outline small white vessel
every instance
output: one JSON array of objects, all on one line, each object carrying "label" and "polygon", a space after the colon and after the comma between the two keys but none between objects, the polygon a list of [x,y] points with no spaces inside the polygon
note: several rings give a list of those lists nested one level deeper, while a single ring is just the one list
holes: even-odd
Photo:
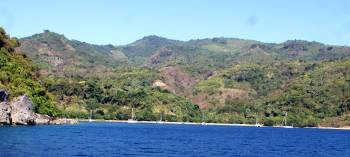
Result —
[{"label": "small white vessel", "polygon": [[256,127],[262,127],[263,125],[258,122],[258,120],[256,120],[255,128]]},{"label": "small white vessel", "polygon": [[280,126],[283,128],[295,128],[292,126]]},{"label": "small white vessel", "polygon": [[162,121],[158,121],[155,123],[160,124],[164,124],[166,122]]},{"label": "small white vessel", "polygon": [[89,121],[90,122],[92,122],[92,110],[90,110]]},{"label": "small white vessel", "polygon": [[131,123],[137,123],[137,121],[132,119],[128,119],[128,121],[126,122]]},{"label": "small white vessel", "polygon": [[283,119],[282,123],[280,127],[283,128],[293,128],[293,124],[292,126],[288,126],[287,123],[287,112],[285,112],[285,115]]},{"label": "small white vessel", "polygon": [[135,117],[134,112],[132,107],[132,112],[131,119],[127,119],[129,120],[126,122],[131,123],[137,123],[136,119],[135,121]]},{"label": "small white vessel", "polygon": [[202,114],[201,118],[202,122],[201,121],[200,125],[208,125],[208,124],[204,122],[204,112],[202,112]]},{"label": "small white vessel", "polygon": [[262,127],[263,125],[259,123],[257,123],[256,122],[255,127]]},{"label": "small white vessel", "polygon": [[159,124],[164,124],[164,121],[162,121],[162,112],[160,115],[160,120],[155,123]]}]

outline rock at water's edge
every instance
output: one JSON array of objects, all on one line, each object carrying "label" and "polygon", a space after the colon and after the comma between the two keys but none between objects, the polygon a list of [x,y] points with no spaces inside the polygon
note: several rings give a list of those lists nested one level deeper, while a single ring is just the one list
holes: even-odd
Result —
[{"label": "rock at water's edge", "polygon": [[11,102],[10,104],[11,110],[10,114],[11,118],[11,121],[12,125],[26,125],[35,124],[35,119],[36,117],[33,110],[33,102],[25,95],[18,97]]},{"label": "rock at water's edge", "polygon": [[57,119],[53,120],[53,118],[49,117],[51,116],[34,113],[33,107],[33,103],[28,96],[24,95],[16,98],[13,101],[9,102],[7,101],[8,97],[8,93],[4,90],[0,89],[0,125],[4,124],[7,125],[34,125],[34,124],[38,125],[59,124],[77,124],[78,122],[77,120],[71,119]]},{"label": "rock at water's edge", "polygon": [[74,119],[69,119],[63,118],[61,119],[56,119],[51,121],[50,124],[60,125],[63,124],[78,124],[79,122],[78,121]]},{"label": "rock at water's edge", "polygon": [[35,114],[35,117],[34,124],[39,125],[46,125],[51,124],[49,123],[53,120],[52,119],[50,116],[41,114]]},{"label": "rock at water's edge", "polygon": [[9,104],[6,102],[1,102],[0,105],[0,124],[10,124],[10,112],[11,110]]}]

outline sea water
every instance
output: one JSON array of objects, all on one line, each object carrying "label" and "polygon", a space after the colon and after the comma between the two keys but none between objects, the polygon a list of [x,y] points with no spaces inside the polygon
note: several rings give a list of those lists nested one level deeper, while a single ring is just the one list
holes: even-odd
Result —
[{"label": "sea water", "polygon": [[138,124],[96,122],[92,123],[82,123],[75,125],[57,125],[35,126],[0,126],[0,157],[4,157],[21,156],[25,157],[36,156],[40,157],[95,156],[176,156],[180,157],[185,156],[206,156],[211,157],[220,156],[242,156],[257,157],[261,156],[272,157],[322,157],[326,156],[343,157],[350,157],[350,130],[303,129],[299,128],[290,129],[265,127],[260,128],[254,127],[222,126],[198,125],[179,125],[157,124]]}]

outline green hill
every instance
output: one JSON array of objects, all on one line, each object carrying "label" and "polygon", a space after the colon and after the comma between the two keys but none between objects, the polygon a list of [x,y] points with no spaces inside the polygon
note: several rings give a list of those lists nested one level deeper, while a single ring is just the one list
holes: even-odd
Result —
[{"label": "green hill", "polygon": [[21,45],[17,50],[26,54],[44,71],[40,72],[43,74],[55,74],[58,76],[67,76],[75,73],[79,73],[84,74],[87,70],[102,69],[109,67],[114,67],[124,63],[126,58],[124,54],[116,50],[113,45],[96,45],[78,41],[76,40],[69,40],[64,36],[47,30],[42,33],[21,39],[20,38]]},{"label": "green hill", "polygon": [[134,42],[130,44],[124,46],[120,46],[116,49],[121,52],[127,56],[129,61],[129,62],[134,64],[139,65],[143,63],[150,57],[154,54],[154,52],[163,47],[168,46],[179,44],[182,42],[174,40],[173,40],[153,35],[152,36],[148,36]]},{"label": "green hill", "polygon": [[63,35],[47,31],[46,32],[22,39],[20,50],[26,53],[41,68],[42,79],[46,87],[55,95],[55,99],[68,116],[87,116],[88,110],[94,109],[96,117],[111,119],[126,119],[130,114],[131,107],[136,108],[139,119],[154,120],[162,113],[166,120],[179,121],[198,121],[240,123],[255,123],[256,119],[268,125],[280,125],[283,118],[288,113],[289,125],[300,126],[338,126],[349,125],[349,103],[350,99],[349,88],[349,66],[350,47],[330,45],[314,42],[298,40],[292,40],[281,43],[265,43],[257,41],[232,38],[224,38],[202,39],[186,41],[178,41],[156,36],[149,36],[124,46],[96,45],[66,39]]}]

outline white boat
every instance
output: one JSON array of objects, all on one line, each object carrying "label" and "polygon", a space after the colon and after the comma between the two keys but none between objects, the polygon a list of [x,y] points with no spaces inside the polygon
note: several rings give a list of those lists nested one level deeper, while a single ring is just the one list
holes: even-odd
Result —
[{"label": "white boat", "polygon": [[257,123],[256,122],[255,127],[262,127],[263,125],[259,123]]},{"label": "white boat", "polygon": [[199,124],[204,125],[208,125],[208,124],[204,122],[204,112],[202,110],[202,117],[201,115],[202,122]]},{"label": "white boat", "polygon": [[135,117],[134,112],[132,107],[132,112],[131,119],[127,119],[129,120],[126,122],[131,123],[137,123],[136,119],[135,121]]},{"label": "white boat", "polygon": [[256,122],[255,127],[262,127],[263,125],[258,122],[257,115],[256,118]]},{"label": "white boat", "polygon": [[155,123],[159,124],[164,124],[164,121],[162,121],[162,112],[160,115],[160,120]]},{"label": "white boat", "polygon": [[288,126],[287,123],[287,112],[285,112],[285,115],[282,122],[281,126],[278,127],[285,128],[294,128],[292,124],[292,126]]},{"label": "white boat", "polygon": [[160,124],[164,124],[166,122],[162,121],[158,121],[155,123]]},{"label": "white boat", "polygon": [[128,119],[128,121],[126,122],[131,123],[137,123],[137,121],[132,119]]},{"label": "white boat", "polygon": [[92,110],[90,110],[89,121],[90,122],[92,122]]},{"label": "white boat", "polygon": [[281,126],[281,128],[295,128],[292,126]]}]

